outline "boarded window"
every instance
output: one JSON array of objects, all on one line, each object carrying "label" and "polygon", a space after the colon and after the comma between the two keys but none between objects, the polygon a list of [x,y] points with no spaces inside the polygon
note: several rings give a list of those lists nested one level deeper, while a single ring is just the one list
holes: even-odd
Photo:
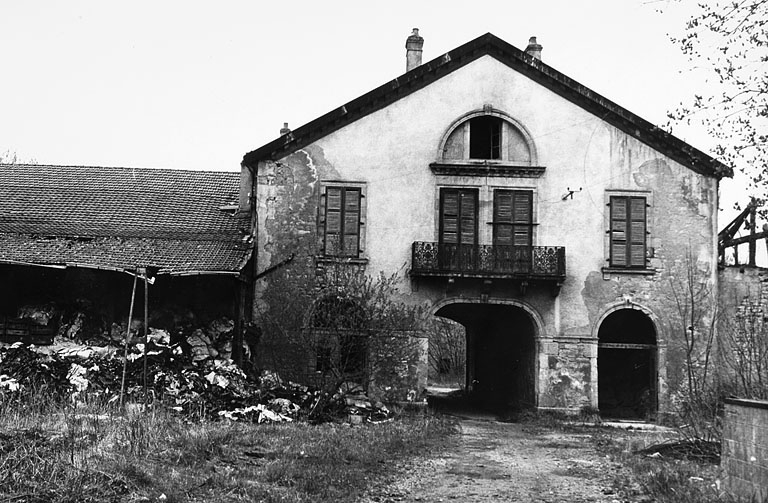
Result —
[{"label": "boarded window", "polygon": [[646,267],[646,198],[630,196],[610,196],[610,266],[615,267],[640,268]]},{"label": "boarded window", "polygon": [[361,196],[361,188],[355,188],[330,186],[326,188],[325,198],[324,227],[324,252],[326,256],[358,257],[360,250]]},{"label": "boarded window", "polygon": [[512,190],[494,190],[493,245],[532,246],[532,205],[533,195],[532,191]]},{"label": "boarded window", "polygon": [[447,244],[460,244],[475,245],[477,241],[477,209],[478,193],[477,189],[465,189],[443,188],[440,193],[440,242]]},{"label": "boarded window", "polygon": [[469,119],[470,135],[470,148],[469,157],[472,159],[501,159],[501,138],[502,120],[496,117],[490,116],[482,116]]}]

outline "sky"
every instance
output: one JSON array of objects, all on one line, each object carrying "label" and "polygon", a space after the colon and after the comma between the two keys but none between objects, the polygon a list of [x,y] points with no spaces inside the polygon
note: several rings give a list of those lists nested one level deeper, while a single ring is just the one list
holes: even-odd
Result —
[{"label": "sky", "polygon": [[[533,35],[543,47],[542,59],[556,69],[655,124],[665,124],[667,112],[701,88],[686,59],[668,36],[681,34],[697,3],[692,0],[535,0],[410,1],[392,0],[385,2],[296,0],[289,2],[168,0],[164,1],[32,0],[0,2],[0,48],[4,70],[0,83],[0,151],[43,164],[155,167],[237,171],[243,155],[276,138],[285,121],[293,129],[405,73],[405,40],[415,26],[425,40],[423,57],[426,62],[488,31],[523,50]],[[699,127],[673,131],[682,139],[707,152],[711,145]]]}]

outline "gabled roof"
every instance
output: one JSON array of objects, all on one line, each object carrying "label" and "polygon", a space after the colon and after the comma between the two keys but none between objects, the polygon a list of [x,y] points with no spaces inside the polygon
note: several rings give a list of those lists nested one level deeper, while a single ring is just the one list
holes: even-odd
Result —
[{"label": "gabled roof", "polygon": [[491,34],[487,33],[451,51],[420,66],[381,86],[245,155],[241,164],[248,166],[255,165],[259,160],[276,159],[303,147],[364,116],[383,108],[483,56],[489,55],[570,101],[696,172],[717,178],[731,177],[733,173],[731,168],[600,95],[544,63]]},{"label": "gabled roof", "polygon": [[159,274],[176,274],[238,272],[249,258],[251,250],[248,214],[235,214],[239,187],[239,173],[185,170],[33,165],[0,165],[0,263],[24,263],[42,265],[67,265],[132,271],[138,266],[160,267]]}]

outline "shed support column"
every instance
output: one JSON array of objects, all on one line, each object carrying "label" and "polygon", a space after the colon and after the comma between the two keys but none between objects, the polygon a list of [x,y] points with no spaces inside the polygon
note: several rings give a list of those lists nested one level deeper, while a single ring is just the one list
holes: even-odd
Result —
[{"label": "shed support column", "polygon": [[757,245],[755,237],[756,229],[756,206],[753,201],[750,212],[750,233],[752,238],[749,242],[749,266],[754,267],[756,266],[756,245]]},{"label": "shed support column", "polygon": [[235,313],[234,328],[232,340],[232,358],[235,364],[242,368],[243,362],[243,336],[245,328],[246,318],[246,300],[249,296],[247,291],[249,283],[238,278],[236,287],[235,304]]}]

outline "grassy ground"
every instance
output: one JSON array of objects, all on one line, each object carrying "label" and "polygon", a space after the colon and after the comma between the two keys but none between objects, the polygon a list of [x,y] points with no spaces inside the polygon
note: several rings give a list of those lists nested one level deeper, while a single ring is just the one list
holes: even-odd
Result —
[{"label": "grassy ground", "polygon": [[399,461],[446,441],[456,426],[451,422],[424,414],[404,416],[386,423],[351,426],[344,424],[313,425],[297,423],[265,424],[260,425],[196,420],[174,416],[161,409],[122,414],[107,406],[60,406],[33,400],[21,404],[4,402],[0,395],[0,502],[194,501],[337,502],[355,501],[367,488],[391,474]]},{"label": "grassy ground", "polygon": [[718,459],[712,456],[712,449],[703,449],[684,442],[673,432],[662,432],[599,428],[593,435],[593,440],[597,448],[611,460],[620,464],[623,468],[613,473],[613,490],[630,501],[666,503],[699,503],[732,502],[737,501],[725,492],[721,484],[721,473]]}]

